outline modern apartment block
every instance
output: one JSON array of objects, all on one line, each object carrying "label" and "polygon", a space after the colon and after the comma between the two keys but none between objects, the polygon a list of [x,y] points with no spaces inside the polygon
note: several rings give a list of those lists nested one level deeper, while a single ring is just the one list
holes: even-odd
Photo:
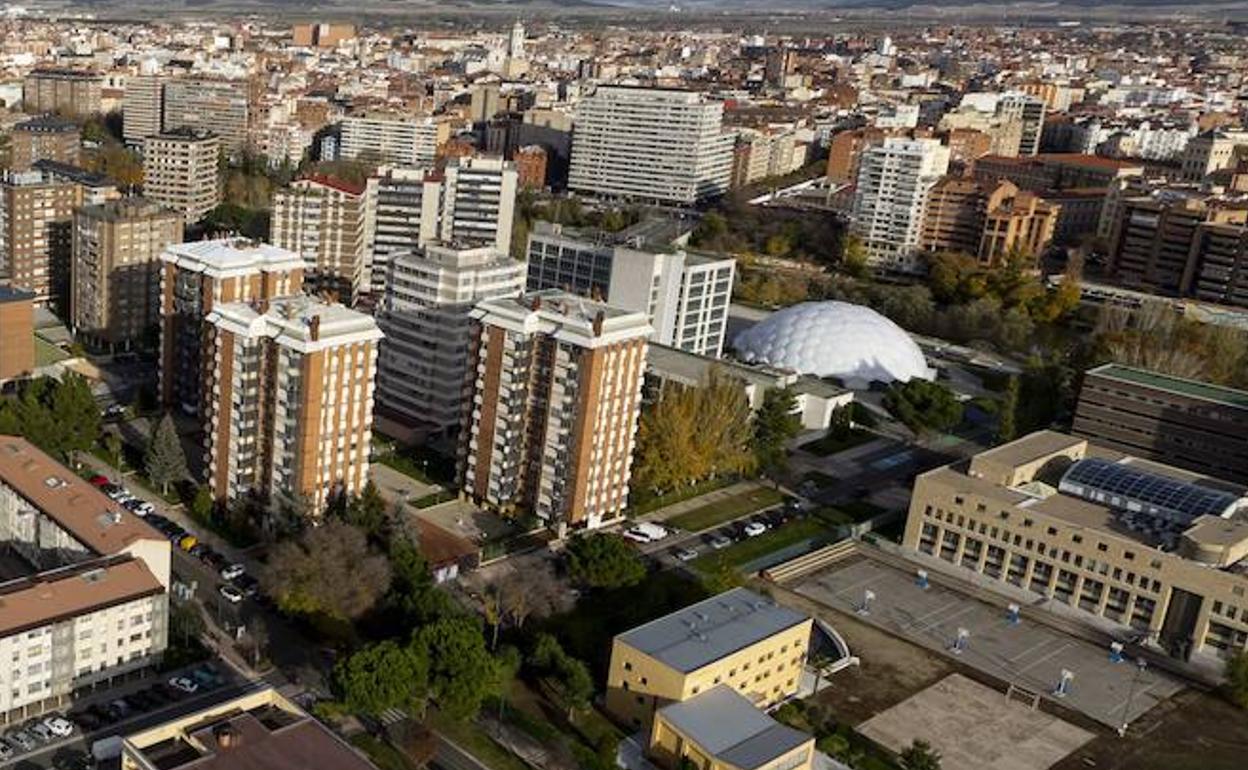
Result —
[{"label": "modern apartment block", "polygon": [[962,568],[1007,585],[1012,596],[1021,590],[1114,623],[1141,636],[1144,644],[1181,659],[1216,660],[1243,650],[1248,642],[1248,580],[1244,560],[1248,555],[1248,502],[1243,489],[1203,473],[1195,473],[1120,452],[1083,438],[1043,430],[952,465],[921,474],[916,480],[903,541],[903,549]]},{"label": "modern apartment block", "polygon": [[87,205],[98,205],[121,197],[116,181],[102,173],[93,172],[75,165],[63,163],[48,159],[41,159],[32,163],[32,170],[41,172],[46,179],[55,182],[76,184],[82,189],[82,204]]},{"label": "modern apartment block", "polygon": [[647,314],[654,330],[652,342],[702,355],[717,357],[722,353],[736,260],[677,251],[668,253],[645,251],[614,241],[606,234],[568,232],[561,225],[538,222],[530,234],[527,249],[527,290],[564,289],[579,295],[600,299],[613,306]]},{"label": "modern apartment block", "polygon": [[186,129],[199,133],[210,132],[219,136],[221,149],[235,155],[253,144],[253,122],[256,118],[253,100],[253,84],[248,80],[227,80],[203,78],[177,78],[164,83],[162,127],[164,132]]},{"label": "modern apartment block", "polygon": [[416,250],[396,256],[390,265],[384,298],[378,309],[378,321],[387,338],[382,342],[378,378],[378,412],[405,427],[433,433],[453,433],[460,425],[466,404],[472,396],[468,369],[473,332],[470,312],[479,301],[516,296],[524,292],[524,265],[491,245],[470,247],[430,242]]},{"label": "modern apartment block", "polygon": [[1021,156],[1030,156],[1038,154],[1047,109],[1047,105],[1043,99],[1024,94],[1011,93],[1003,95],[997,104],[997,114],[1008,120],[1017,120],[1020,126],[1020,134],[1017,154]]},{"label": "modern apartment block", "polygon": [[889,138],[879,145],[866,150],[862,155],[853,205],[853,229],[862,238],[870,264],[898,272],[915,272],[921,269],[918,254],[929,191],[947,171],[950,150],[933,139],[911,139]]},{"label": "modern apartment block", "polygon": [[188,224],[197,222],[221,202],[221,187],[218,170],[221,139],[210,131],[187,128],[179,128],[144,138],[144,195],[151,200],[181,212]]},{"label": "modern apartment block", "polygon": [[811,616],[777,603],[746,588],[734,588],[617,635],[613,640],[606,687],[606,709],[621,722],[642,728],[649,724],[657,710],[670,703],[682,702],[723,683],[762,709],[774,705],[797,693],[813,628]]},{"label": "modern apartment block", "polygon": [[358,494],[367,482],[373,420],[374,383],[378,342],[383,335],[371,316],[306,296],[288,296],[252,302],[223,302],[215,304],[205,319],[204,379],[207,476],[210,489],[218,500],[235,500],[253,496],[268,503],[275,516],[289,509],[317,518],[336,493]]},{"label": "modern apartment block", "polygon": [[0,284],[0,384],[27,376],[34,368],[34,293]]},{"label": "modern apartment block", "polygon": [[1049,201],[1030,191],[1020,190],[1011,183],[1003,181],[988,195],[983,229],[977,255],[980,262],[987,265],[998,265],[1006,257],[1016,252],[1040,258],[1055,237],[1062,206]]},{"label": "modern apartment block", "polygon": [[48,160],[71,165],[78,164],[81,140],[78,126],[74,122],[48,115],[25,121],[14,126],[10,134],[11,169],[18,172],[30,170],[37,161]]},{"label": "modern apartment block", "polygon": [[570,165],[569,189],[605,197],[664,202],[687,205],[725,193],[729,187],[735,134],[723,130],[723,104],[697,92],[604,85],[578,104]]},{"label": "modern apartment block", "polygon": [[6,172],[0,179],[0,270],[7,272],[11,285],[34,292],[37,305],[51,304],[60,309],[67,307],[72,249],[73,212],[82,202],[82,188],[77,184],[52,180],[40,170],[16,173]]},{"label": "modern apartment block", "polygon": [[372,117],[350,117],[342,120],[339,156],[345,159],[360,160],[376,164],[431,167],[435,162],[438,148],[449,136],[449,123],[430,117],[415,119],[376,116]]},{"label": "modern apartment block", "polygon": [[262,301],[301,292],[305,266],[302,257],[292,252],[239,237],[170,245],[160,257],[162,264],[160,306],[161,344],[160,387],[162,403],[169,407],[177,406],[190,415],[201,413],[204,375],[205,319],[218,303]]},{"label": "modern apartment block", "polygon": [[121,748],[121,770],[294,770],[298,768],[322,767],[337,770],[377,770],[376,766],[318,721],[271,687],[264,687],[171,718],[167,721],[125,736]]},{"label": "modern apartment block", "polygon": [[180,213],[139,197],[132,197],[80,208],[74,213],[73,248],[69,316],[74,333],[100,344],[124,347],[139,341],[159,320],[161,268],[159,258],[166,248],[183,241],[183,219]]},{"label": "modern apartment block", "polygon": [[161,75],[145,75],[140,74],[127,77],[124,87],[122,116],[123,120],[123,138],[126,145],[142,149],[146,138],[162,133],[164,126],[164,86],[168,79]]},{"label": "modern apartment block", "polygon": [[1107,364],[1088,371],[1084,376],[1072,428],[1073,433],[1115,450],[1159,461],[1243,484],[1248,484],[1248,392],[1117,364]]},{"label": "modern apartment block", "polygon": [[367,288],[365,262],[366,188],[333,178],[317,175],[294,181],[289,187],[274,192],[269,240],[276,246],[301,254],[306,262],[305,283],[312,292],[331,292],[350,305],[359,293]]},{"label": "modern apartment block", "polygon": [[23,438],[0,435],[0,533],[5,545],[7,578],[0,591],[0,654],[7,663],[0,668],[0,723],[12,723],[66,704],[72,694],[158,664],[167,644],[171,553],[169,540]]},{"label": "modern apartment block", "polygon": [[456,158],[447,163],[442,173],[442,183],[440,192],[439,239],[445,242],[490,244],[505,253],[510,250],[518,176],[512,163],[495,158]]},{"label": "modern apartment block", "polygon": [[82,117],[101,113],[101,94],[104,78],[99,73],[87,70],[59,68],[37,68],[26,75],[23,81],[22,98],[24,112],[32,114],[55,114],[70,117]]},{"label": "modern apartment block", "polygon": [[479,323],[470,372],[474,391],[460,440],[464,490],[480,503],[502,512],[529,512],[557,532],[572,527],[595,528],[620,516],[627,503],[634,439],[639,415],[647,342],[652,330],[644,313],[626,311],[566,292],[544,291],[518,297],[483,301],[471,314]]}]

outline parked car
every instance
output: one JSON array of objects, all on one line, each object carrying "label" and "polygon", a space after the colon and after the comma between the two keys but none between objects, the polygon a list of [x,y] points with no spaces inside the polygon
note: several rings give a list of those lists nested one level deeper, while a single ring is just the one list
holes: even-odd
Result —
[{"label": "parked car", "polygon": [[100,474],[96,474],[88,479],[88,482],[95,487],[100,488],[111,484],[110,479],[106,476]]},{"label": "parked car", "polygon": [[645,543],[656,542],[665,538],[671,533],[668,530],[661,526],[648,522],[638,522],[623,532],[624,537],[640,543]]},{"label": "parked car", "polygon": [[8,735],[7,740],[24,752],[29,752],[35,749],[37,745],[35,738],[25,730],[19,730]]},{"label": "parked car", "polygon": [[697,550],[691,547],[685,547],[675,550],[675,557],[679,560],[683,562],[691,561],[697,558],[699,554]]},{"label": "parked car", "polygon": [[228,560],[221,554],[213,550],[209,549],[209,552],[203,558],[208,565],[219,570],[223,568],[228,564]]},{"label": "parked car", "polygon": [[755,537],[764,534],[767,530],[767,525],[758,520],[752,520],[744,526],[743,531],[746,537]]},{"label": "parked car", "polygon": [[232,585],[224,584],[218,588],[220,595],[232,604],[236,604],[242,602],[244,598],[244,594],[238,589]]},{"label": "parked car", "polygon": [[722,534],[715,534],[710,537],[708,543],[712,549],[719,550],[726,548],[732,544],[732,539]]},{"label": "parked car", "polygon": [[115,722],[118,718],[108,705],[97,703],[87,708],[87,714],[94,716],[102,726]]},{"label": "parked car", "polygon": [[89,732],[93,731],[102,725],[102,720],[93,712],[87,709],[71,712],[67,717],[84,732]]},{"label": "parked car", "polygon": [[27,728],[30,734],[36,738],[41,743],[47,743],[57,736],[44,722],[36,722]]},{"label": "parked car", "polygon": [[130,715],[133,711],[132,706],[123,699],[117,699],[108,704],[109,713],[114,715],[114,721],[118,721]]},{"label": "parked car", "polygon": [[48,728],[56,737],[67,737],[73,733],[74,727],[72,723],[63,717],[58,715],[54,715],[43,720],[42,724]]},{"label": "parked car", "polygon": [[234,580],[242,576],[246,572],[244,565],[235,563],[227,566],[220,571],[221,578],[225,580]]},{"label": "parked car", "polygon": [[107,407],[103,412],[103,418],[115,418],[124,416],[126,409],[126,405],[115,403]]},{"label": "parked car", "polygon": [[199,688],[199,684],[191,678],[179,676],[171,678],[167,684],[177,690],[187,694],[195,693]]},{"label": "parked car", "polygon": [[0,761],[6,760],[12,757],[14,752],[13,748],[4,740],[0,738]]},{"label": "parked car", "polygon": [[179,540],[177,544],[183,551],[188,552],[199,542],[194,535],[187,533]]},{"label": "parked car", "polygon": [[255,598],[259,592],[259,581],[253,576],[244,573],[233,581],[235,586],[242,591],[245,597],[250,598]]},{"label": "parked car", "polygon": [[192,678],[204,687],[214,687],[222,684],[223,680],[221,675],[213,665],[205,663],[193,670],[191,673]]},{"label": "parked car", "polygon": [[131,705],[134,711],[139,712],[150,711],[159,704],[149,695],[141,690],[124,696],[124,700]]}]

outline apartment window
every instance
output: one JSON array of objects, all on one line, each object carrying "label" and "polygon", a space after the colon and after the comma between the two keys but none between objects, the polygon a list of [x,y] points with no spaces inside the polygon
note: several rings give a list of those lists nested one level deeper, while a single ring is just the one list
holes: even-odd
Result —
[{"label": "apartment window", "polygon": [[625,663],[624,661],[623,667],[625,671],[632,671],[633,668],[631,662],[626,661]]},{"label": "apartment window", "polygon": [[1100,542],[1102,543],[1097,543],[1097,550],[1103,552],[1107,552],[1108,549],[1106,543]]},{"label": "apartment window", "polygon": [[1126,560],[1134,560],[1135,554],[1129,550],[1123,553]]}]

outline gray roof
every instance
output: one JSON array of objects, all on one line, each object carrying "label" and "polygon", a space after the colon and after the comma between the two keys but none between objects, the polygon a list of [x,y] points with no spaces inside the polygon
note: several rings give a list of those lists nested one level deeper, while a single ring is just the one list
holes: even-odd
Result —
[{"label": "gray roof", "polygon": [[689,739],[721,761],[746,770],[761,767],[785,755],[809,741],[810,736],[776,721],[755,707],[750,701],[728,685],[721,684],[688,700],[670,705],[661,710],[664,719]]},{"label": "gray roof", "polygon": [[634,648],[683,673],[695,671],[711,663],[808,620],[809,616],[790,608],[781,606],[758,594],[743,588],[735,588],[623,633],[617,638]]}]

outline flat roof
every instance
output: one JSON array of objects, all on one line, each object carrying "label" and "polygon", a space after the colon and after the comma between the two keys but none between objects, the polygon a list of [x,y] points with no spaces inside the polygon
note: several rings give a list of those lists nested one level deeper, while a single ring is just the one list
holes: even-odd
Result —
[{"label": "flat roof", "polygon": [[0,587],[0,636],[7,636],[87,613],[164,592],[163,586],[141,559],[126,558],[99,564],[88,563],[10,582]]},{"label": "flat roof", "polygon": [[766,765],[811,741],[811,736],[777,722],[728,685],[720,684],[690,699],[664,707],[660,712],[664,720],[718,759],[742,770],[751,770]]},{"label": "flat roof", "polygon": [[972,463],[985,462],[997,463],[1010,467],[1016,467],[1040,457],[1064,451],[1074,446],[1087,443],[1085,439],[1049,430],[1042,430],[1027,435],[1013,441],[977,454],[972,459]]},{"label": "flat roof", "polygon": [[305,352],[358,342],[376,341],[384,337],[374,317],[337,303],[328,303],[306,295],[271,299],[267,308],[253,303],[233,302],[216,305],[206,318],[207,323],[250,338],[267,337],[287,347]]},{"label": "flat roof", "polygon": [[244,275],[252,272],[301,270],[306,266],[302,256],[292,251],[270,244],[241,237],[231,237],[220,239],[190,242],[168,245],[161,256],[161,260],[175,264],[182,269],[206,273],[214,277],[224,277]]},{"label": "flat roof", "polygon": [[47,455],[24,438],[13,436],[0,436],[0,480],[53,520],[79,542],[98,555],[118,554],[138,540],[164,540],[162,535],[64,466]]},{"label": "flat roof", "polygon": [[1248,409],[1248,392],[1240,390],[1138,368],[1115,364],[1107,364],[1090,370],[1087,374],[1132,384],[1238,409]]},{"label": "flat roof", "polygon": [[621,642],[683,673],[695,671],[715,661],[758,643],[788,629],[810,620],[808,615],[784,606],[745,588],[735,588],[687,607],[623,633],[616,637]]}]

